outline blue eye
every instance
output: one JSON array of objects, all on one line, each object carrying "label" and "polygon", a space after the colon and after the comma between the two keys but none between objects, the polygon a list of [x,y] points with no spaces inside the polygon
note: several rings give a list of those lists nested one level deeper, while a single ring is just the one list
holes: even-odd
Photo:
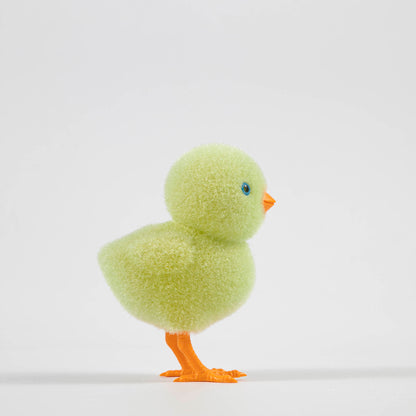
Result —
[{"label": "blue eye", "polygon": [[242,191],[245,195],[249,195],[250,193],[250,187],[245,181],[242,185],[241,189]]}]

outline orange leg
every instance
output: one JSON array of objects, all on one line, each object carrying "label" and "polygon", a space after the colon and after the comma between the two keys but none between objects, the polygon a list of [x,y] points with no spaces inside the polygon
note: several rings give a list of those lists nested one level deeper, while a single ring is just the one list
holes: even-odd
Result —
[{"label": "orange leg", "polygon": [[212,382],[235,383],[236,381],[233,377],[241,377],[247,375],[236,370],[228,371],[221,369],[209,369],[202,364],[193,349],[190,339],[190,333],[185,333],[170,334],[166,333],[166,341],[168,345],[172,350],[183,368],[179,370],[168,371],[161,374],[162,376],[173,377],[178,377],[175,382],[208,381]]},{"label": "orange leg", "polygon": [[178,334],[176,333],[173,334],[166,332],[165,337],[166,343],[171,349],[175,355],[183,370],[171,370],[161,373],[160,376],[171,377],[177,377],[181,376],[185,372],[192,372],[192,368],[189,363],[187,358],[185,356],[179,349],[177,344]]}]

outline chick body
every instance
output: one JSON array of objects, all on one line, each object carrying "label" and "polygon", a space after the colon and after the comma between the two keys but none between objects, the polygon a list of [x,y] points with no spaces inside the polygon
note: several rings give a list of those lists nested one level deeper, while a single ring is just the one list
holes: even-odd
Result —
[{"label": "chick body", "polygon": [[231,241],[216,239],[206,234],[174,221],[146,226],[105,246],[99,253],[99,261],[107,282],[122,305],[135,317],[170,332],[198,332],[235,311],[245,302],[253,286],[255,277],[253,260],[247,243],[243,241]]}]

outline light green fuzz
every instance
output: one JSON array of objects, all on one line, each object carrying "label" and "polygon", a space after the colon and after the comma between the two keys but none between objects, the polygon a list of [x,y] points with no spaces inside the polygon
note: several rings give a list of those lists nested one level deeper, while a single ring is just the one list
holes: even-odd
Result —
[{"label": "light green fuzz", "polygon": [[[227,240],[244,241],[251,237],[257,230],[264,218],[264,209],[262,203],[263,196],[266,186],[264,177],[259,167],[249,156],[239,149],[223,145],[206,145],[195,148],[178,160],[170,170],[165,186],[165,196],[168,209],[175,221],[185,224],[207,233],[214,237]],[[244,181],[250,186],[250,192],[248,196],[242,192],[241,188]]]},{"label": "light green fuzz", "polygon": [[[246,240],[254,234],[264,218],[262,200],[266,185],[263,175],[255,162],[240,150],[225,145],[208,145],[196,148],[181,158],[172,168],[167,179],[165,189],[166,202],[174,221],[142,228],[105,246],[99,253],[99,262],[108,283],[123,306],[135,317],[170,332],[187,331],[198,332],[232,313],[242,305],[249,295],[254,282],[254,264]],[[250,185],[250,192],[247,196],[241,189],[244,182]]]}]

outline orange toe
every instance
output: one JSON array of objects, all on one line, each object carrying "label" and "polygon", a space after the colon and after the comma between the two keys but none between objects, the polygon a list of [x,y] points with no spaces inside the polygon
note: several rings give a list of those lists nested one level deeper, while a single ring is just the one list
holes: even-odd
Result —
[{"label": "orange toe", "polygon": [[226,370],[213,368],[212,371],[214,371],[222,375],[228,375],[234,378],[244,377],[248,375],[247,374],[239,371],[237,370]]},{"label": "orange toe", "polygon": [[161,373],[160,376],[167,377],[180,377],[182,374],[182,370],[168,370],[168,371]]}]

